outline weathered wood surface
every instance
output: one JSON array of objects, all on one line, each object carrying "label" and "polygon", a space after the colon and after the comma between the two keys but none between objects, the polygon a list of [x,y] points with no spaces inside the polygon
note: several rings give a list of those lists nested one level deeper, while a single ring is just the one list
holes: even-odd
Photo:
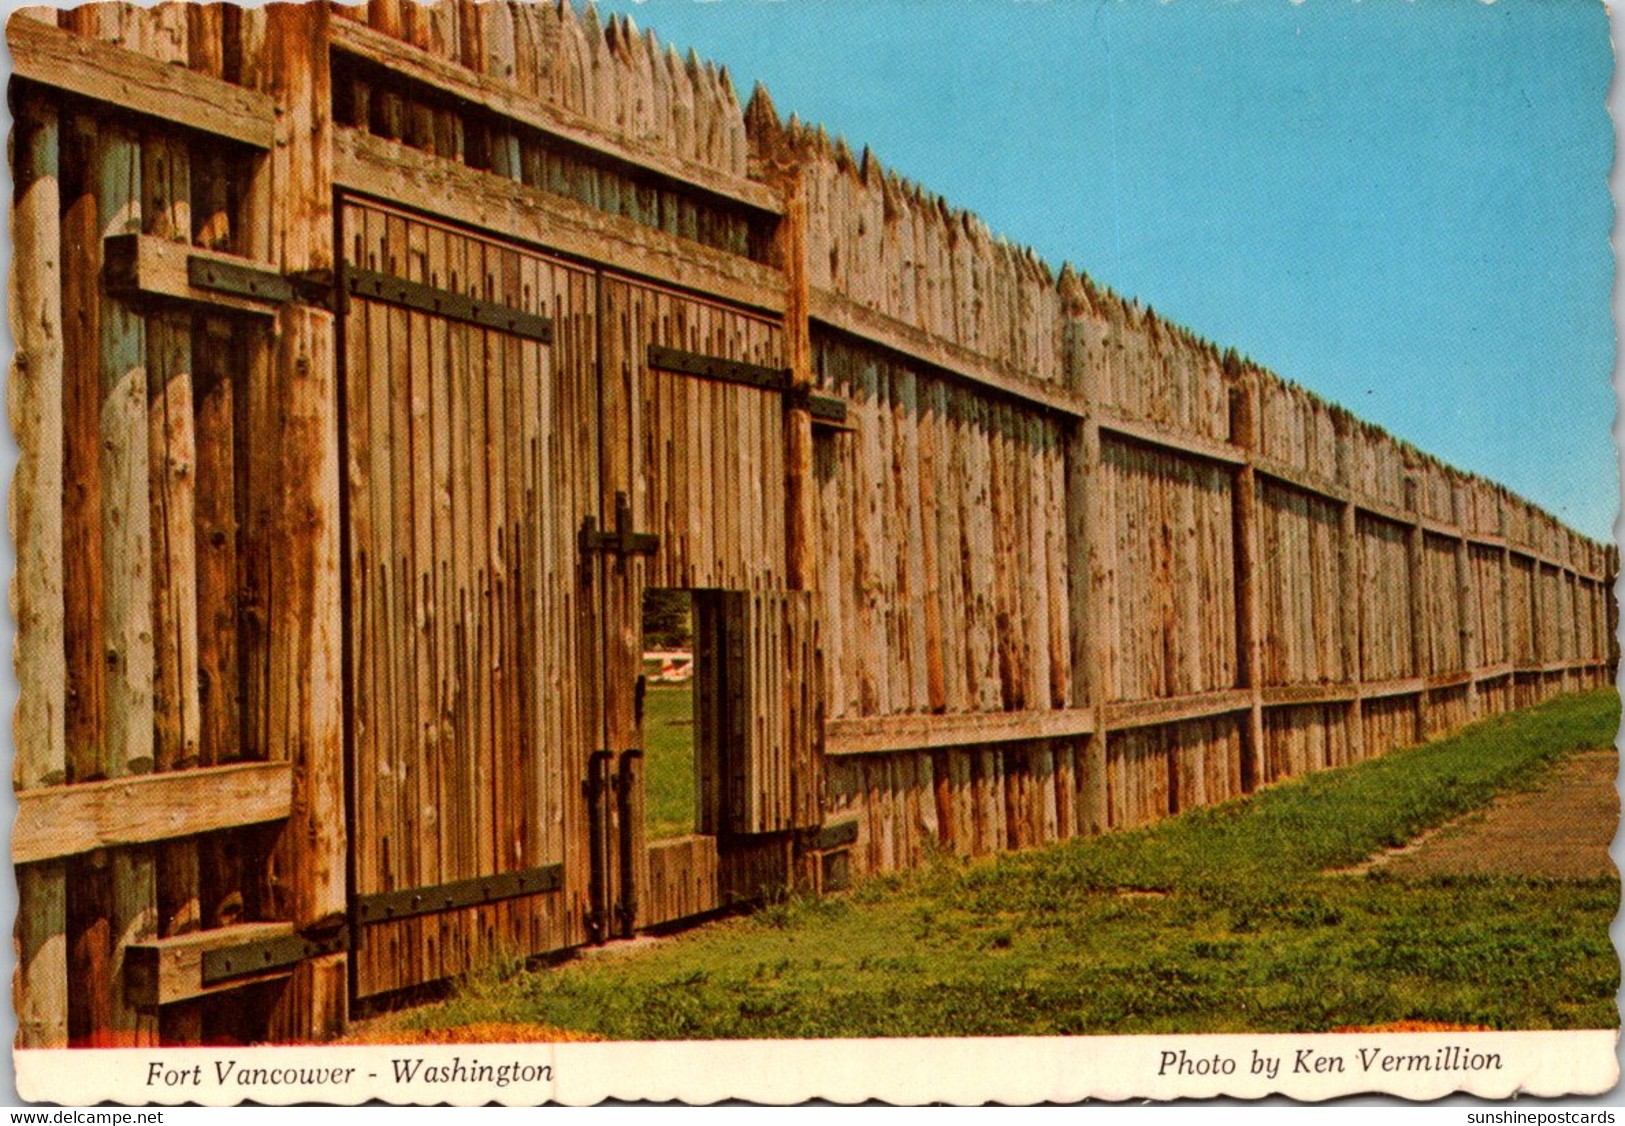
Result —
[{"label": "weathered wood surface", "polygon": [[[255,548],[276,560],[262,576],[266,607],[264,733],[266,756],[293,763],[294,805],[278,845],[279,861],[298,876],[279,889],[278,909],[299,929],[333,927],[344,918],[347,906],[343,736],[339,390],[332,311],[298,301],[279,308],[271,338],[256,340],[250,359],[249,441],[262,471],[281,487],[260,511]],[[278,144],[257,166],[247,188],[244,253],[287,273],[331,271],[335,267],[330,72],[327,6],[311,4],[240,11],[243,84],[278,100]],[[337,954],[302,963],[272,1007],[270,1033],[281,1038],[319,1038],[337,1033],[346,1019],[345,959]]]},{"label": "weathered wood surface", "polygon": [[[556,104],[542,101],[514,81],[482,74],[455,61],[438,58],[429,52],[356,21],[341,20],[334,23],[332,43],[340,51],[386,67],[393,74],[542,133],[557,142],[572,146],[614,163],[632,166],[683,188],[770,214],[778,214],[783,207],[776,193],[738,173],[661,147],[658,129],[650,135],[630,135]],[[545,19],[553,13],[537,12]]]},{"label": "weathered wood surface", "polygon": [[176,1005],[215,993],[221,993],[268,981],[289,978],[293,972],[292,966],[241,974],[223,982],[210,983],[204,981],[203,964],[207,953],[253,942],[260,942],[291,936],[294,928],[286,922],[252,923],[192,932],[135,947],[131,953],[133,965],[132,987],[140,1000],[147,1005]]},{"label": "weathered wood surface", "polygon": [[[63,480],[64,407],[61,150],[61,119],[49,100],[31,97],[22,103],[12,144],[13,204],[11,220],[13,263],[10,279],[11,328],[16,345],[9,386],[8,415],[20,455],[9,493],[10,529],[17,556],[10,603],[17,629],[13,660],[21,692],[13,720],[13,784],[17,791],[60,784],[66,779],[67,664],[64,633]],[[19,904],[16,927],[18,966],[14,997],[19,1047],[63,1047],[68,1041],[67,887],[65,865],[52,863],[18,868]]]},{"label": "weathered wood surface", "polygon": [[57,29],[20,13],[7,22],[7,38],[15,76],[167,123],[264,150],[271,148],[274,140],[274,101],[256,91],[214,79],[186,68],[166,65],[166,60],[71,31]]},{"label": "weathered wood surface", "polygon": [[[556,332],[552,346],[379,302],[352,300],[345,330],[348,388],[349,598],[355,617],[352,713],[355,717],[356,892],[363,895],[527,868],[564,859],[567,837],[580,831],[582,812],[570,771],[584,768],[589,712],[581,702],[574,520],[542,520],[544,503],[574,514],[597,495],[593,432],[597,415],[595,282],[589,273],[493,240],[477,239],[391,211],[351,203],[342,212],[345,259],[353,264],[552,316]],[[500,904],[366,927],[356,954],[363,996],[464,973],[504,942],[528,955],[582,941],[572,904],[586,892],[568,875],[565,889],[523,909]]]},{"label": "weathered wood surface", "polygon": [[825,724],[826,754],[833,756],[871,754],[1085,735],[1097,729],[1094,714],[1088,709],[1062,709],[1043,711],[998,712],[935,714],[903,714],[883,717],[834,719]]},{"label": "weathered wood surface", "polygon": [[538,192],[492,175],[424,155],[400,144],[340,128],[335,137],[335,181],[341,186],[385,200],[436,213],[509,238],[600,262],[610,267],[769,312],[781,312],[785,304],[782,274],[767,267],[681,240],[628,219],[605,214],[572,199]]},{"label": "weathered wood surface", "polygon": [[[858,826],[840,860],[858,875],[1148,823],[1279,778],[1340,765],[1607,677],[1614,656],[1613,550],[1584,540],[1506,489],[1455,470],[1065,268],[1059,271],[818,130],[782,122],[762,89],[742,112],[726,72],[567,5],[372,2],[363,9],[94,6],[16,16],[9,33],[19,65],[11,417],[22,454],[13,490],[19,678],[20,1042],[94,1044],[328,1034],[344,1020],[347,964],[330,954],[260,987],[272,1019],[252,1028],[195,982],[196,952],[261,927],[331,933],[352,896],[564,862],[560,890],[362,928],[352,959],[363,997],[467,972],[503,950],[542,953],[585,943],[592,871],[606,872],[607,933],[663,924],[785,888],[826,861],[803,835],[840,818]],[[650,585],[701,590],[736,609],[700,629],[701,650],[728,673],[700,697],[701,725],[746,753],[701,753],[717,836],[646,845],[637,790],[607,800],[603,856],[590,856],[585,778],[592,749],[635,765],[640,594]],[[319,288],[341,261],[551,317],[551,345],[396,305],[353,299],[338,325]],[[789,394],[648,367],[650,344],[791,371]],[[301,275],[289,301],[231,297],[190,284],[189,257]],[[619,492],[653,554],[581,553],[580,519],[612,525]],[[814,426],[805,391],[840,398],[846,422]],[[128,989],[129,953],[181,968]]]},{"label": "weathered wood surface", "polygon": [[813,827],[823,822],[823,748],[815,721],[817,660],[812,629],[812,600],[806,592],[697,591],[694,597],[707,662],[697,670],[701,706],[695,718],[695,738],[701,783],[699,827],[703,833],[753,835]]},{"label": "weathered wood surface", "polygon": [[285,763],[246,764],[142,775],[64,786],[50,786],[22,791],[17,795],[19,810],[11,848],[15,864],[29,864],[111,847],[139,845],[286,818],[290,805],[290,767]]},{"label": "weathered wood surface", "polygon": [[718,884],[717,838],[713,836],[692,835],[657,842],[649,847],[647,883],[639,898],[642,927],[652,927],[694,917],[717,909],[722,904]]}]

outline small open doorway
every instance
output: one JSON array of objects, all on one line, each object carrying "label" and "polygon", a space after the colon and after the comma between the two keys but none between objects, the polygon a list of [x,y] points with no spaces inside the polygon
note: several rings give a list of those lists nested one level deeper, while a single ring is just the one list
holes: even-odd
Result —
[{"label": "small open doorway", "polygon": [[645,776],[645,830],[651,843],[695,834],[699,823],[697,693],[695,598],[690,590],[674,588],[645,588],[642,603],[643,644],[640,694]]}]

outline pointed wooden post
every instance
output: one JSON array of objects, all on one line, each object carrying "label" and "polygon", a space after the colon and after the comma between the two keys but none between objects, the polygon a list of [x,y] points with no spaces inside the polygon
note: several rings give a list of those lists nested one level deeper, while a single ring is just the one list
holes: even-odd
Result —
[{"label": "pointed wooden post", "polygon": [[[255,486],[274,498],[253,532],[267,538],[253,549],[269,553],[266,652],[266,753],[293,763],[293,810],[277,853],[289,886],[279,889],[286,913],[300,932],[325,935],[343,925],[346,906],[346,834],[341,681],[343,648],[340,575],[340,470],[334,312],[327,308],[296,301],[279,309],[272,333],[251,348],[249,424]],[[335,263],[327,5],[291,4],[242,11],[244,83],[271,95],[279,104],[277,145],[259,164],[247,199],[247,253],[288,274],[331,272]],[[338,953],[302,962],[272,1010],[270,1033],[277,1040],[323,1039],[341,1031],[347,1016],[346,956]]]},{"label": "pointed wooden post", "polygon": [[[20,790],[64,783],[66,766],[66,685],[63,567],[63,337],[60,253],[59,124],[57,107],[48,99],[30,95],[19,101],[12,143],[13,174],[11,326],[16,344],[8,406],[19,457],[11,488],[11,530],[17,557],[11,600],[17,629],[13,659],[20,690],[14,718],[14,787]],[[57,861],[18,867],[17,964],[14,993],[19,1048],[66,1047],[68,1036],[68,990],[65,863]]]},{"label": "pointed wooden post", "polygon": [[814,384],[814,363],[810,332],[807,248],[808,203],[800,155],[781,126],[767,91],[758,84],[744,113],[760,174],[781,193],[784,203],[773,250],[773,263],[785,272],[786,306],[783,318],[786,363],[790,371],[790,389],[784,419],[786,458],[786,555],[787,587],[800,591],[817,588],[817,554],[812,532],[816,522],[811,416],[807,396]]},{"label": "pointed wooden post", "polygon": [[[800,154],[784,131],[765,88],[757,86],[744,114],[759,173],[780,192],[785,206],[776,234],[772,262],[785,272],[786,304],[783,319],[786,364],[791,374],[783,421],[785,456],[785,522],[786,586],[792,590],[816,590],[819,584],[817,544],[813,538],[817,520],[810,404],[808,397],[814,385],[814,360],[810,328],[807,247],[808,204]],[[820,682],[815,684],[804,713],[814,745],[822,746],[825,686],[822,682],[824,663],[816,657],[812,663]],[[817,857],[800,855],[799,844],[791,862],[801,881],[816,882]],[[814,803],[821,822],[824,802],[821,788]]]}]

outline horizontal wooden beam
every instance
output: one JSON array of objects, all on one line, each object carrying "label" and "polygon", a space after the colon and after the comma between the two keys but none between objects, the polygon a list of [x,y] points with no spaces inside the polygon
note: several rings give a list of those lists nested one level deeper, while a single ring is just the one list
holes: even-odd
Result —
[{"label": "horizontal wooden beam", "polygon": [[1278,482],[1308,493],[1343,504],[1355,502],[1355,494],[1343,486],[1299,468],[1274,459],[1254,456],[1253,464],[1257,473]]},{"label": "horizontal wooden beam", "polygon": [[875,754],[1015,741],[1083,736],[1094,730],[1094,716],[1088,708],[1043,711],[968,713],[925,715],[916,714],[831,720],[825,726],[825,752],[832,756]]},{"label": "horizontal wooden beam", "polygon": [[1589,658],[1585,659],[1563,660],[1544,662],[1532,665],[1519,665],[1513,671],[1520,675],[1541,675],[1604,666],[1609,662]]},{"label": "horizontal wooden beam", "polygon": [[1408,528],[1412,527],[1418,523],[1418,515],[1399,506],[1395,506],[1364,495],[1357,495],[1352,499],[1359,513]]},{"label": "horizontal wooden beam", "polygon": [[257,922],[205,930],[128,946],[126,967],[127,993],[130,1003],[145,1007],[164,1005],[290,976],[294,967],[290,965],[232,976],[229,980],[206,982],[203,965],[208,954],[249,944],[291,938],[294,933],[291,922]]},{"label": "horizontal wooden beam", "polygon": [[1475,670],[1472,677],[1476,681],[1483,681],[1497,679],[1513,675],[1515,668],[1511,662],[1503,662],[1498,664]]},{"label": "horizontal wooden beam", "polygon": [[1426,678],[1426,687],[1430,691],[1446,690],[1465,686],[1470,684],[1474,681],[1475,677],[1471,671],[1459,670],[1445,673],[1433,674]]},{"label": "horizontal wooden beam", "polygon": [[291,769],[287,762],[244,764],[132,776],[103,781],[26,790],[17,794],[18,812],[13,833],[12,859],[15,864],[38,862],[110,847],[141,844],[284,819],[291,809]]},{"label": "horizontal wooden beam", "polygon": [[1315,683],[1305,684],[1265,686],[1261,690],[1261,703],[1266,707],[1277,707],[1347,702],[1355,700],[1359,696],[1358,686],[1350,683]]},{"label": "horizontal wooden beam", "polygon": [[1419,694],[1426,689],[1426,681],[1420,677],[1413,677],[1361,683],[1359,687],[1359,695],[1361,699],[1376,699]]},{"label": "horizontal wooden beam", "polygon": [[126,234],[104,240],[104,276],[109,290],[121,297],[162,301],[173,301],[220,311],[266,316],[273,315],[282,302],[278,295],[270,292],[258,297],[227,292],[217,286],[194,284],[193,262],[218,265],[223,272],[248,270],[276,273],[269,264],[146,235]]},{"label": "horizontal wooden beam", "polygon": [[352,129],[335,128],[335,185],[349,192],[437,217],[586,262],[769,313],[783,314],[787,291],[783,273],[766,266],[522,184]]},{"label": "horizontal wooden beam", "polygon": [[1104,709],[1102,726],[1109,731],[1176,723],[1206,718],[1248,710],[1252,706],[1253,694],[1250,689],[1227,689],[1162,699],[1114,703]]},{"label": "horizontal wooden beam", "polygon": [[257,92],[148,57],[99,40],[79,36],[24,16],[15,16],[7,23],[7,38],[16,77],[77,95],[117,110],[139,114],[262,150],[269,150],[275,142],[275,103]]},{"label": "horizontal wooden beam", "polygon": [[1298,468],[1269,458],[1254,457],[1252,463],[1258,473],[1307,493],[1351,505],[1365,514],[1405,526],[1419,525],[1426,532],[1449,539],[1464,539],[1470,544],[1508,550],[1542,565],[1559,569],[1592,581],[1603,581],[1603,577],[1592,575],[1575,565],[1547,555],[1530,545],[1512,542],[1501,534],[1473,531],[1451,522],[1421,515],[1415,512],[1377,500]]},{"label": "horizontal wooden beam", "polygon": [[335,50],[387,69],[407,80],[428,87],[463,104],[479,109],[547,135],[550,139],[610,163],[655,176],[673,187],[709,196],[724,203],[771,215],[783,214],[783,203],[776,193],[762,184],[673,155],[620,134],[610,133],[591,120],[545,102],[509,84],[442,59],[354,20],[333,20],[330,43]]},{"label": "horizontal wooden beam", "polygon": [[1156,447],[1234,466],[1246,465],[1248,458],[1247,452],[1241,446],[1194,434],[1183,434],[1151,421],[1134,419],[1111,413],[1099,413],[1097,417],[1101,431]]},{"label": "horizontal wooden beam", "polygon": [[1036,384],[995,361],[827,289],[809,289],[809,319],[933,369],[939,373],[1018,400],[1027,406],[1080,419],[1085,413],[1081,402],[1063,390]]}]

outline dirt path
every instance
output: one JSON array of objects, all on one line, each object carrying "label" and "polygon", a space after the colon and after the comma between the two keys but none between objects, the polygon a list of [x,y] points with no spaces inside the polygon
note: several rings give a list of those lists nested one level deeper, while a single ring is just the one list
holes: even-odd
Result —
[{"label": "dirt path", "polygon": [[1399,877],[1426,877],[1444,875],[1515,875],[1562,878],[1610,877],[1617,873],[1607,853],[1619,820],[1619,803],[1615,787],[1618,754],[1611,749],[1574,754],[1552,769],[1533,791],[1505,795],[1483,810],[1456,821],[1361,866],[1362,870],[1377,867]]}]

